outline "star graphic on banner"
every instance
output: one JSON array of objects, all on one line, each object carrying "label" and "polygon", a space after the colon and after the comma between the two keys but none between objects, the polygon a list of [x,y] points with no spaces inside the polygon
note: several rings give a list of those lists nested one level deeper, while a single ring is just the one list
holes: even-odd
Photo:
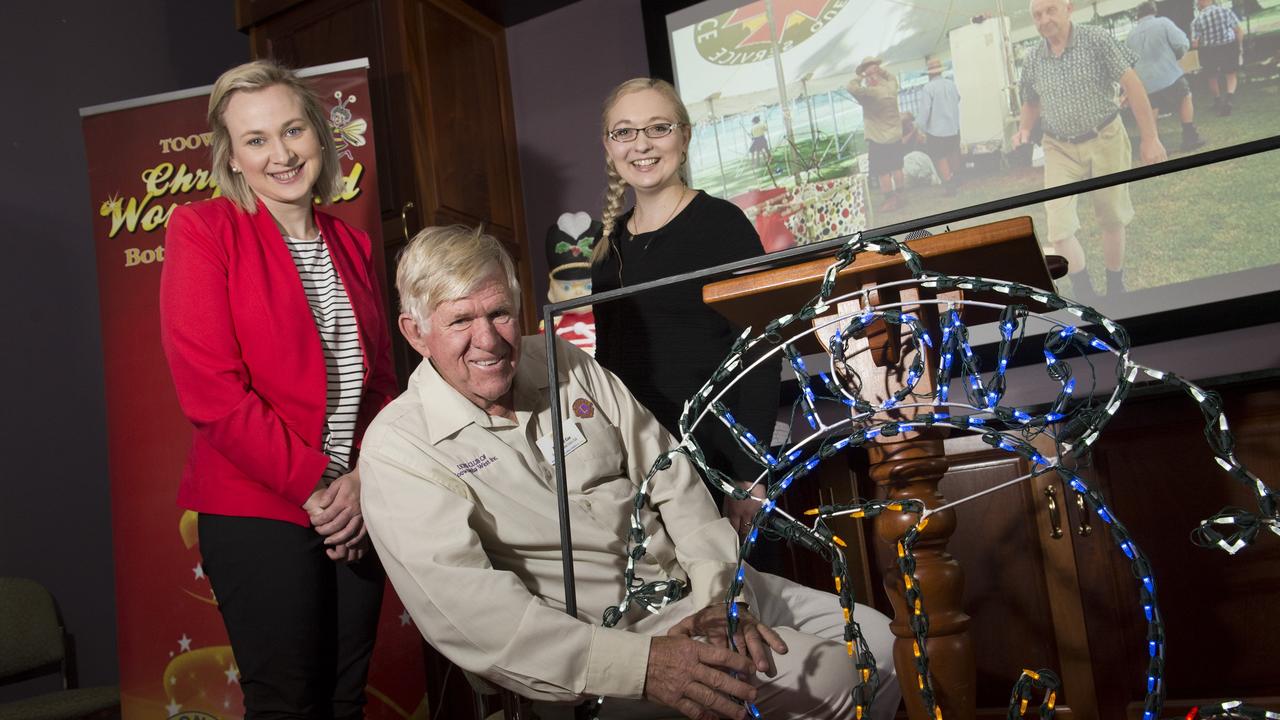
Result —
[{"label": "star graphic on banner", "polygon": [[202,564],[197,564],[193,569],[194,579],[198,580],[204,578],[205,576],[202,566]]},{"label": "star graphic on banner", "polygon": [[171,717],[177,714],[181,709],[181,705],[172,700],[165,707],[168,717]]},{"label": "star graphic on banner", "polygon": [[406,610],[400,614],[399,618],[401,627],[409,625],[411,621],[411,617],[407,610]]},{"label": "star graphic on banner", "polygon": [[[774,16],[779,25],[777,38],[781,39],[787,29],[799,24],[816,21],[827,4],[828,0],[774,0]],[[749,35],[736,46],[739,48],[758,43],[766,43],[770,41],[768,29],[768,18],[763,0],[735,10],[725,24],[726,26],[741,24],[749,30]]]},{"label": "star graphic on banner", "polygon": [[234,665],[228,667],[224,674],[227,676],[227,684],[238,683],[239,671]]},{"label": "star graphic on banner", "polygon": [[192,639],[187,636],[184,632],[182,636],[178,641],[180,648],[180,652],[189,652],[191,649],[191,645]]},{"label": "star graphic on banner", "polygon": [[102,216],[106,216],[121,210],[123,203],[119,193],[114,193],[106,199],[101,205],[99,213]]}]

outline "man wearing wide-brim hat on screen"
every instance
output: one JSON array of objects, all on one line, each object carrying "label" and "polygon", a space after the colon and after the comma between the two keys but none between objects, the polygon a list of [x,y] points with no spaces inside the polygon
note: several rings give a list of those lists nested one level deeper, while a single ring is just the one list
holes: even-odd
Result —
[{"label": "man wearing wide-brim hat on screen", "polygon": [[958,182],[954,175],[960,169],[960,95],[955,82],[943,75],[943,64],[938,58],[930,58],[926,66],[929,80],[920,92],[920,105],[917,124],[927,137],[926,150],[935,163],[950,196],[956,193]]},{"label": "man wearing wide-brim hat on screen", "polygon": [[869,174],[878,177],[880,188],[885,197],[879,209],[887,212],[899,208],[903,204],[901,193],[904,189],[902,131],[898,102],[899,85],[896,77],[883,69],[881,57],[868,56],[859,63],[855,71],[855,77],[846,87],[863,109],[864,133],[868,144]]}]

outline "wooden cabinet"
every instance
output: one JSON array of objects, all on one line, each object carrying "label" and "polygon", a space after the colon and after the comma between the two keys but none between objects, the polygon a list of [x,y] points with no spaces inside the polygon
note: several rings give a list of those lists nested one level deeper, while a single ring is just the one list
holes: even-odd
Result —
[{"label": "wooden cabinet", "polygon": [[[1138,603],[1137,586],[1129,561],[1117,550],[1104,523],[1078,506],[1074,493],[1053,473],[1017,483],[955,507],[957,528],[947,547],[964,570],[963,610],[971,617],[970,631],[977,662],[977,718],[1005,718],[1009,692],[1022,669],[1050,668],[1064,679],[1057,716],[1061,718],[1141,719],[1146,665],[1146,623]],[[1217,466],[1204,440],[1205,420],[1191,399],[1180,393],[1160,390],[1131,396],[1102,435],[1083,478],[1100,489],[1115,513],[1151,559],[1168,636],[1166,717],[1181,716],[1193,705],[1238,697],[1280,710],[1280,681],[1269,659],[1269,618],[1280,604],[1280,538],[1263,529],[1254,545],[1233,556],[1192,545],[1188,534],[1203,520],[1227,505],[1257,511],[1251,493]],[[1274,488],[1280,480],[1280,377],[1205,384],[1222,394],[1240,459]],[[1028,463],[967,435],[946,440],[949,469],[939,485],[949,500],[959,499],[1029,473]],[[896,578],[892,549],[877,541],[869,521],[837,520],[832,529],[851,543],[847,553],[861,601],[870,596],[875,607],[892,615],[882,580],[887,570]],[[876,496],[866,472],[865,452],[824,463],[812,490],[794,486],[787,508],[796,512],[826,501]],[[809,585],[830,589],[825,565],[796,555],[792,567]],[[1051,513],[1047,489],[1052,488],[1057,513]]]},{"label": "wooden cabinet", "polygon": [[[458,223],[480,225],[504,243],[516,260],[523,289],[522,312],[526,333],[536,326],[522,204],[504,30],[460,0],[237,0],[237,24],[249,33],[255,57],[273,57],[296,68],[368,56],[384,247],[389,280],[394,278],[394,263],[409,236],[424,226]],[[418,359],[393,327],[397,367],[402,383]],[[389,309],[397,307],[393,286],[388,288]]]}]

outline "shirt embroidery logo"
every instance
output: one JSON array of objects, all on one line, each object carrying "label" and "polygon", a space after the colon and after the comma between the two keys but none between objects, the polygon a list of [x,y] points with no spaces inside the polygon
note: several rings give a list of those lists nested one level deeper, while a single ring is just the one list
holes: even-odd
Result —
[{"label": "shirt embroidery logo", "polygon": [[595,408],[593,403],[589,400],[585,398],[578,398],[572,404],[573,414],[579,418],[588,419],[594,416]]},{"label": "shirt embroidery logo", "polygon": [[455,474],[458,478],[462,478],[465,474],[474,474],[497,460],[499,458],[489,458],[486,454],[482,454],[475,459],[456,464],[457,470]]}]

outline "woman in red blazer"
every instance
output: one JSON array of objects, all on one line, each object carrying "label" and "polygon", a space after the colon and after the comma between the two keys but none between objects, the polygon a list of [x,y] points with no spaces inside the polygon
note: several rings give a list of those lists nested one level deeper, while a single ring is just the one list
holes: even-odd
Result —
[{"label": "woman in red blazer", "polygon": [[359,440],[372,417],[397,392],[387,329],[369,236],[314,208],[314,201],[332,198],[341,180],[338,159],[322,105],[294,72],[260,60],[227,71],[215,83],[209,103],[214,177],[224,196],[177,208],[169,220],[160,302],[163,343],[182,410],[195,426],[195,438],[177,498],[180,505],[198,512],[201,557],[229,634],[245,698],[246,717],[346,718],[363,716],[365,682],[381,602],[383,575],[366,537],[359,502],[360,483],[355,463]]}]

